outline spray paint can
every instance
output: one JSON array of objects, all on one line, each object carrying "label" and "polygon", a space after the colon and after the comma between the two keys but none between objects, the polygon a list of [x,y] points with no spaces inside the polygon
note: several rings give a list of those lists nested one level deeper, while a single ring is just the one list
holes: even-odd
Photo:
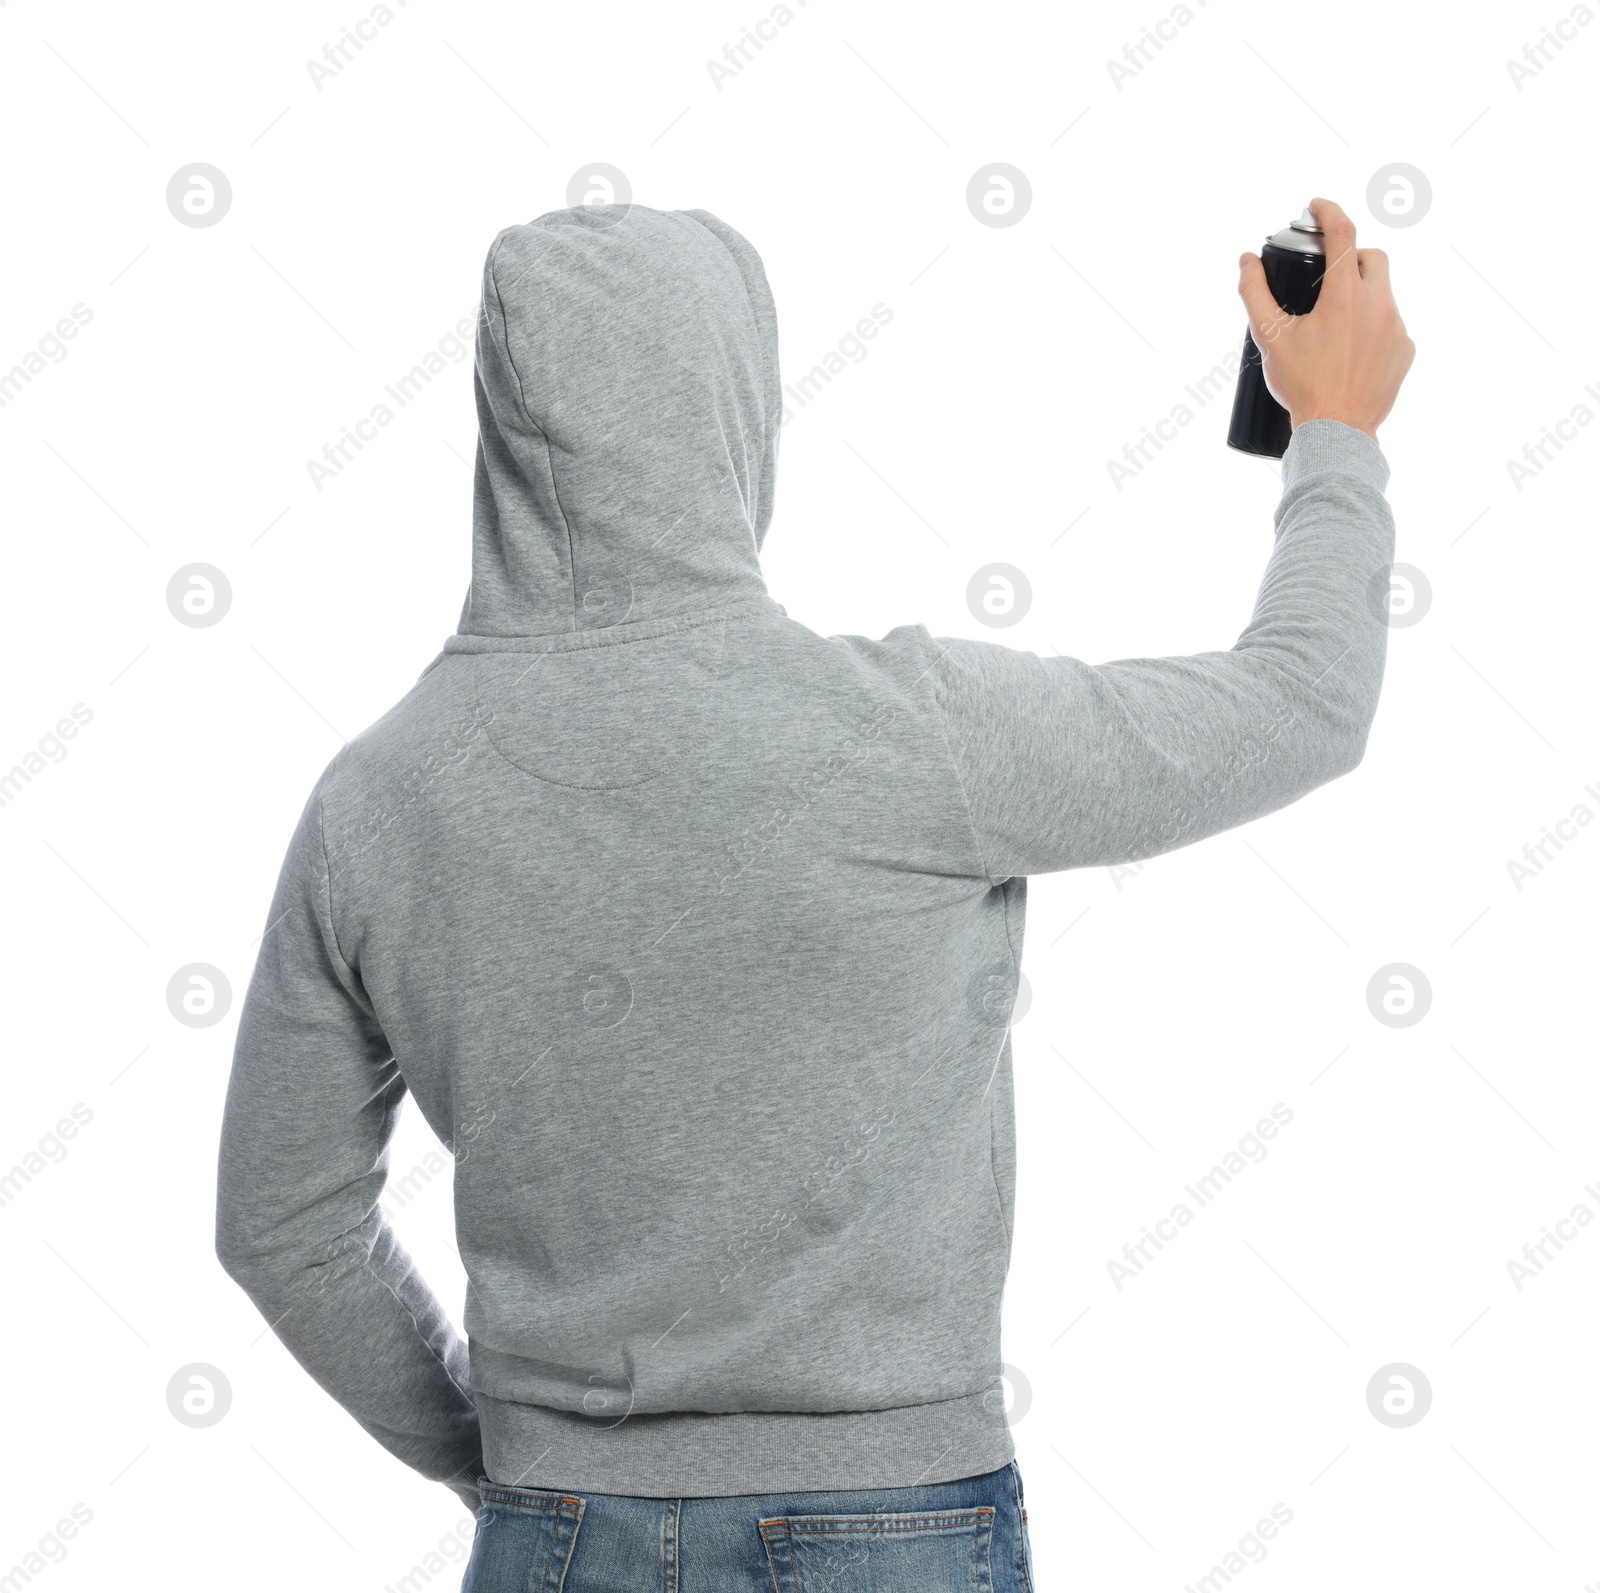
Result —
[{"label": "spray paint can", "polygon": [[[1268,238],[1260,252],[1267,284],[1280,308],[1295,316],[1309,313],[1316,303],[1325,268],[1324,237],[1308,208],[1296,221]],[[1290,414],[1271,396],[1264,379],[1261,353],[1251,333],[1247,329],[1227,441],[1229,446],[1242,452],[1282,459],[1291,438]]]}]

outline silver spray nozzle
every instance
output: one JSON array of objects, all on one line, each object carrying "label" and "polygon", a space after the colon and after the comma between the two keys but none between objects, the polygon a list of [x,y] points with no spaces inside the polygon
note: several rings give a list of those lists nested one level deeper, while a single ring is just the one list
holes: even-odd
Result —
[{"label": "silver spray nozzle", "polygon": [[1324,254],[1324,236],[1308,208],[1287,227],[1269,237],[1266,242],[1277,248],[1308,254]]}]

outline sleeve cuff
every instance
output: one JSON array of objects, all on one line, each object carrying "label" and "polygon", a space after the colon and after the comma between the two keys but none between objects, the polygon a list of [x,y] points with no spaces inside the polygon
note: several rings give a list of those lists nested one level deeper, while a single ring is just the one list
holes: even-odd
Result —
[{"label": "sleeve cuff", "polygon": [[1315,475],[1329,471],[1358,476],[1381,494],[1385,491],[1390,472],[1388,463],[1377,443],[1367,434],[1342,422],[1330,419],[1316,419],[1303,422],[1294,430],[1283,460],[1283,483],[1286,490]]}]

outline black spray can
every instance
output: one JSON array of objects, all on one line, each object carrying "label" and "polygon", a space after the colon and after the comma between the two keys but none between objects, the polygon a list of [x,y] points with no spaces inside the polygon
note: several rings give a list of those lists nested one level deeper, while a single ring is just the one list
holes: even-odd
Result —
[{"label": "black spray can", "polygon": [[[1294,315],[1308,314],[1316,302],[1325,268],[1324,238],[1309,210],[1286,228],[1272,235],[1262,247],[1261,256],[1267,284],[1280,308]],[[1251,333],[1247,329],[1227,442],[1230,448],[1272,458],[1283,458],[1291,436],[1290,415],[1270,394],[1263,375],[1261,354]]]}]

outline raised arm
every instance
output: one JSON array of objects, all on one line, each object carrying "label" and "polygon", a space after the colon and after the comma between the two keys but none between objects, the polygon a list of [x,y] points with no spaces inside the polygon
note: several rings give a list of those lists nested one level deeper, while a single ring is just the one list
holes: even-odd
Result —
[{"label": "raised arm", "polygon": [[938,638],[930,678],[971,816],[984,872],[992,880],[1090,865],[1123,863],[1164,852],[1276,810],[1359,763],[1375,712],[1386,655],[1385,601],[1395,532],[1384,494],[1389,470],[1375,438],[1414,354],[1390,293],[1387,263],[1379,251],[1356,251],[1354,227],[1336,205],[1318,199],[1312,205],[1327,238],[1329,266],[1315,311],[1287,318],[1270,297],[1256,256],[1243,257],[1240,285],[1273,392],[1295,426],[1283,464],[1284,492],[1275,516],[1276,538],[1250,621],[1230,651],[1094,665],[974,642]]}]

